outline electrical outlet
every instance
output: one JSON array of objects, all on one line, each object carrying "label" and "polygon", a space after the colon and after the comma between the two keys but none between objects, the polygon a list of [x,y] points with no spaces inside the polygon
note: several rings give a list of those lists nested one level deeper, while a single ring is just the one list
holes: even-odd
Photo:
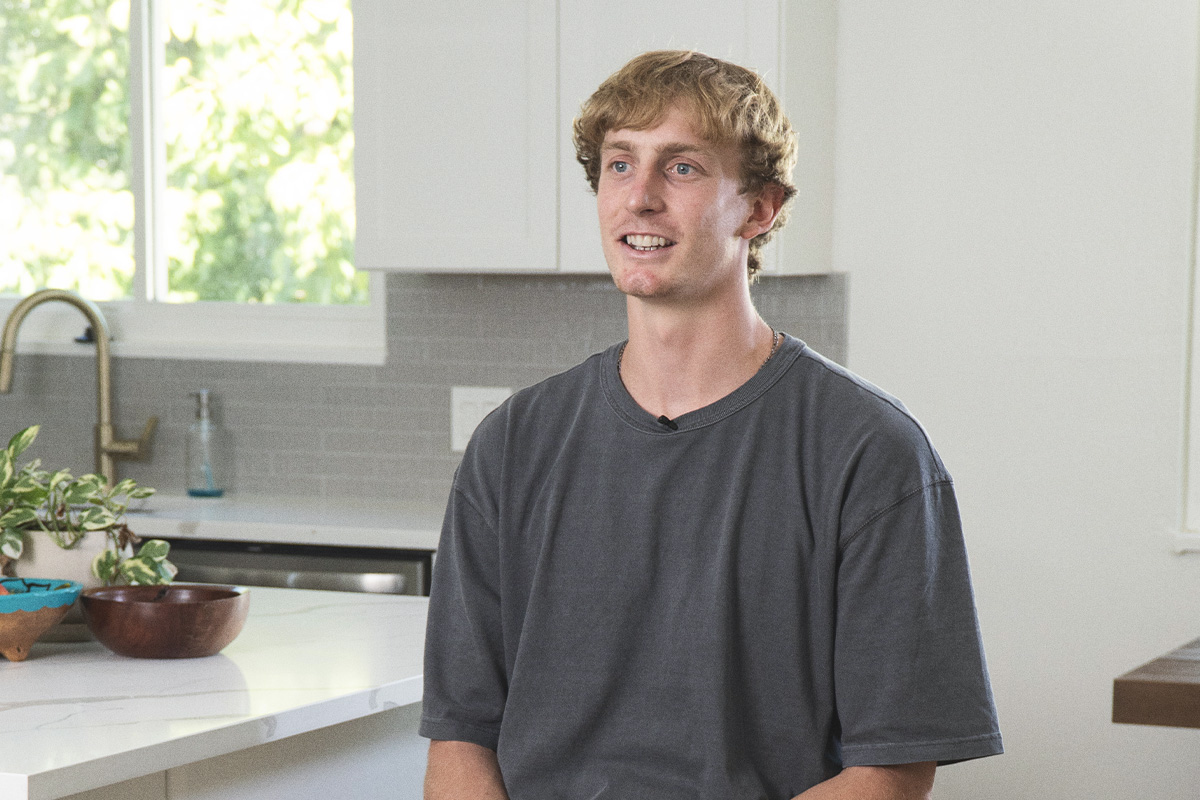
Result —
[{"label": "electrical outlet", "polygon": [[463,452],[470,438],[480,421],[512,394],[512,388],[496,387],[478,387],[454,386],[451,390],[451,452]]}]

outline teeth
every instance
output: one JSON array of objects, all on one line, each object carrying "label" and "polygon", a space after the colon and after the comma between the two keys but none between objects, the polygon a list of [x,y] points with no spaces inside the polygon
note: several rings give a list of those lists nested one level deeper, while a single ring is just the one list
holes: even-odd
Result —
[{"label": "teeth", "polygon": [[668,246],[671,242],[664,237],[644,235],[626,235],[625,242],[637,250],[646,251]]}]

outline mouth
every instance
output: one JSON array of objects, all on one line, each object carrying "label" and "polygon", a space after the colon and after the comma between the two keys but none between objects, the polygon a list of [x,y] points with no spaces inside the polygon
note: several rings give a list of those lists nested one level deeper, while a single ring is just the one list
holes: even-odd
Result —
[{"label": "mouth", "polygon": [[675,242],[664,237],[651,235],[637,234],[630,234],[625,236],[621,239],[626,245],[639,252],[651,252],[660,250],[674,245]]}]

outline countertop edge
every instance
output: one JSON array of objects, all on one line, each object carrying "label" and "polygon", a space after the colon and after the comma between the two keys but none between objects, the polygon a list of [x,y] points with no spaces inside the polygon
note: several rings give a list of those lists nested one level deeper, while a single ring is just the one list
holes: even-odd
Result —
[{"label": "countertop edge", "polygon": [[157,495],[148,500],[143,507],[130,509],[127,518],[130,529],[141,538],[177,538],[408,549],[434,551],[438,546],[441,529],[441,512],[430,507],[376,502],[361,503],[353,509],[317,505],[299,498],[233,496],[216,499],[200,499],[183,496]]},{"label": "countertop edge", "polygon": [[[34,774],[0,773],[0,789],[26,781],[28,800],[48,800],[109,785],[247,749],[255,746],[328,727],[390,709],[420,703],[423,689],[423,676],[414,676],[316,703],[250,719],[240,720],[229,725],[107,756],[100,760],[78,763]],[[16,783],[6,783],[4,779],[15,779]]]}]

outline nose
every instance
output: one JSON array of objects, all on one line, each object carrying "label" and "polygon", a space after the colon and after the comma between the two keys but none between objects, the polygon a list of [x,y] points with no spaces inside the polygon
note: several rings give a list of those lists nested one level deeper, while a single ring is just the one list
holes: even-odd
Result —
[{"label": "nose", "polygon": [[664,208],[662,188],[662,176],[654,170],[645,170],[629,184],[629,194],[627,200],[627,206],[630,211],[638,215],[660,211]]}]

